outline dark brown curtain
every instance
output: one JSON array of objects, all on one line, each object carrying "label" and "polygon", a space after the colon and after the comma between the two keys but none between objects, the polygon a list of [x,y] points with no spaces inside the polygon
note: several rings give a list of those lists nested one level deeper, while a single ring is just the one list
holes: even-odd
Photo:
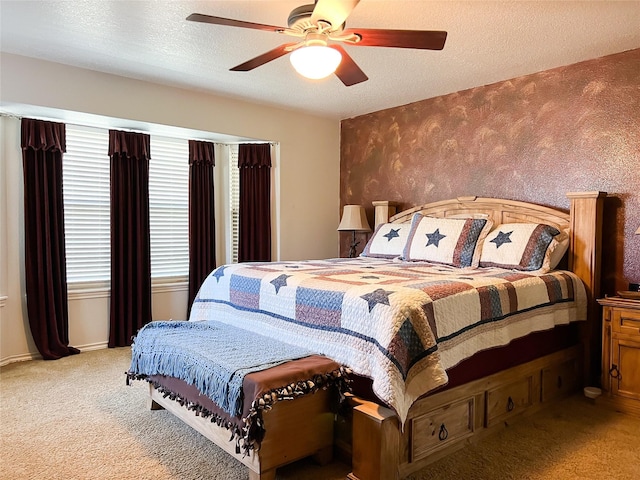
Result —
[{"label": "dark brown curtain", "polygon": [[142,326],[151,321],[151,272],[150,249],[149,204],[149,185],[150,136],[145,134],[109,130],[109,154],[111,161],[111,283],[109,347],[126,346],[131,344],[132,338]]},{"label": "dark brown curtain", "polygon": [[215,163],[214,150],[214,143],[190,140],[189,145],[189,276],[188,311],[190,312],[192,303],[203,281],[216,266],[215,247],[214,179],[214,167]]},{"label": "dark brown curtain", "polygon": [[271,261],[271,224],[270,219],[271,201],[270,188],[271,148],[269,144],[240,144],[238,154],[238,166],[240,170],[239,233],[239,243],[238,258],[239,262],[262,261]]},{"label": "dark brown curtain", "polygon": [[68,346],[68,314],[62,176],[62,160],[66,147],[65,124],[28,119],[23,119],[21,125],[21,145],[23,153],[24,193],[25,254],[26,295],[29,325],[36,347],[45,360],[52,360],[79,353],[78,349]]}]

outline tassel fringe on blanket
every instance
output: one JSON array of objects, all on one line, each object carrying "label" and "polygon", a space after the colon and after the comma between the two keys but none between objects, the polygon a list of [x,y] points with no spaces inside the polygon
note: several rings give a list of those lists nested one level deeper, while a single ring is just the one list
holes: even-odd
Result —
[{"label": "tassel fringe on blanket", "polygon": [[315,393],[319,390],[335,387],[341,404],[345,397],[344,394],[350,391],[349,369],[341,366],[339,369],[323,374],[314,375],[312,379],[295,382],[266,392],[253,400],[248,415],[242,419],[242,426],[229,419],[209,410],[201,405],[190,401],[162,386],[145,375],[127,372],[127,386],[131,380],[144,380],[148,382],[166,398],[176,401],[202,418],[210,418],[211,422],[230,431],[231,435],[229,441],[236,440],[236,453],[247,455],[253,450],[258,450],[266,432],[262,416],[264,412],[270,410],[277,402],[285,400],[293,400],[301,396]]}]

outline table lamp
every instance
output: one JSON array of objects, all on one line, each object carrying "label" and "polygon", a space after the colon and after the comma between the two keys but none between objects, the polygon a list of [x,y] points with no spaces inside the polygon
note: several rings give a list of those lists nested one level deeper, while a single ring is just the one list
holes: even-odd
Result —
[{"label": "table lamp", "polygon": [[345,205],[343,211],[341,220],[337,231],[351,231],[353,236],[349,251],[349,258],[354,258],[356,255],[356,246],[360,243],[356,241],[356,232],[371,232],[371,229],[368,223],[364,207],[360,205]]}]

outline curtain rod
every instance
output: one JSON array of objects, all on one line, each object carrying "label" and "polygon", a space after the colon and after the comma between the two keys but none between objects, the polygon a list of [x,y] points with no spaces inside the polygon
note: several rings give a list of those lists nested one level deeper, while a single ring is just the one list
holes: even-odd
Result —
[{"label": "curtain rod", "polygon": [[[13,118],[20,120],[24,118],[32,118],[38,120],[48,121],[92,128],[101,128],[106,130],[111,129],[139,133],[150,134],[150,132],[126,127],[108,127],[83,124],[72,121],[62,121],[59,119],[53,119],[41,116],[22,116],[17,114],[5,112],[0,112],[0,116],[4,117]],[[263,144],[268,143],[271,147],[279,146],[279,142],[269,141],[248,141],[226,142],[212,141],[209,139],[195,138],[183,136],[173,136],[173,138],[179,138],[187,140],[194,140],[208,142],[221,146],[228,145],[253,144]],[[158,134],[153,134],[161,137],[168,135]],[[177,128],[185,128],[183,127],[174,127]]]},{"label": "curtain rod", "polygon": [[[268,144],[273,147],[274,146],[279,146],[281,142],[267,141],[245,141],[243,142],[225,142],[227,143],[219,142],[211,142],[215,144],[213,145],[226,146],[234,145],[249,144]],[[208,140],[200,140],[203,141],[210,141]]]}]

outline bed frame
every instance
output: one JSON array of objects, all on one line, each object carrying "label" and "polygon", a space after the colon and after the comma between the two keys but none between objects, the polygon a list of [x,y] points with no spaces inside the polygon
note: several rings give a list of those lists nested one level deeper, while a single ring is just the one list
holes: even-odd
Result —
[{"label": "bed frame", "polygon": [[[423,397],[413,404],[403,430],[393,410],[353,396],[350,400],[353,407],[352,415],[338,431],[348,433],[337,438],[337,445],[343,456],[351,457],[353,471],[347,476],[351,480],[391,480],[400,479],[522,417],[541,409],[550,402],[566,395],[597,375],[591,353],[597,345],[598,320],[596,299],[600,286],[600,263],[603,203],[606,194],[602,192],[567,193],[571,205],[569,213],[543,206],[522,202],[489,198],[465,197],[423,205],[402,212],[390,218],[384,218],[393,210],[383,202],[376,202],[376,225],[387,222],[406,223],[417,211],[429,216],[445,217],[469,214],[487,214],[496,224],[505,223],[534,222],[551,224],[561,230],[570,229],[570,244],[568,254],[568,268],[580,277],[586,286],[588,299],[588,318],[581,325],[581,344],[442,392]],[[353,437],[347,437],[350,429]]]},{"label": "bed frame", "polygon": [[[568,268],[579,276],[585,283],[589,300],[589,317],[581,332],[582,344],[472,382],[422,398],[411,407],[404,431],[400,427],[397,417],[393,411],[375,403],[354,397],[349,398],[351,408],[344,421],[336,423],[335,447],[338,453],[352,463],[353,471],[347,476],[351,480],[385,480],[400,479],[517,418],[540,409],[547,403],[568,393],[582,383],[580,375],[588,376],[591,370],[591,350],[597,344],[598,320],[596,298],[599,292],[602,215],[604,192],[567,193],[571,203],[570,213],[525,202],[475,197],[463,197],[419,206],[392,216],[390,221],[400,223],[409,221],[415,212],[441,217],[478,213],[488,214],[496,224],[510,222],[544,222],[562,229],[569,228],[571,237],[568,255]],[[229,431],[201,417],[150,387],[150,409],[165,408],[247,466],[250,480],[274,480],[276,468],[307,456],[313,456],[322,464],[332,459],[334,444],[334,416],[332,412],[330,391],[322,391],[290,401],[279,401],[263,415],[266,433],[260,449],[245,456],[236,452],[235,443],[229,441]],[[389,221],[389,202],[376,202],[376,224]]]}]

